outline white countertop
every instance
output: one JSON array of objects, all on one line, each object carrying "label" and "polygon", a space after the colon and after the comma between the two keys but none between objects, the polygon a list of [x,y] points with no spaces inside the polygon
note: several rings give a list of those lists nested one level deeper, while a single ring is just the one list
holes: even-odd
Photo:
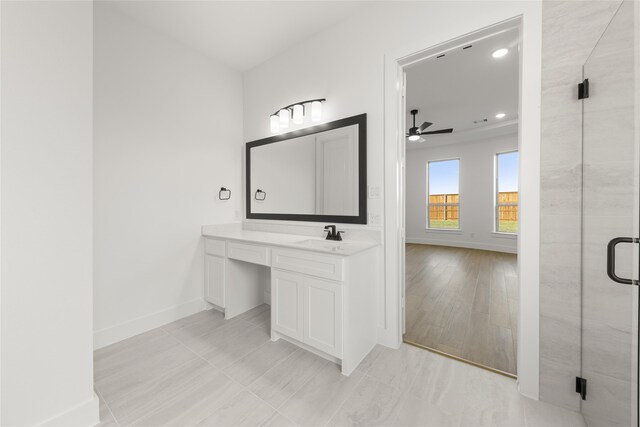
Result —
[{"label": "white countertop", "polygon": [[332,241],[320,238],[301,235],[245,230],[235,226],[204,226],[202,232],[204,237],[275,246],[310,251],[332,255],[349,256],[380,245],[374,241],[358,241],[354,240]]}]

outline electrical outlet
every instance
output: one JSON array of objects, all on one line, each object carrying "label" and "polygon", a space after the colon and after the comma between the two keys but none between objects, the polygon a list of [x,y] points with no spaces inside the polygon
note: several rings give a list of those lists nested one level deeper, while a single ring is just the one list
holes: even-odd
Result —
[{"label": "electrical outlet", "polygon": [[380,225],[380,216],[379,214],[369,213],[369,222],[368,220],[369,225]]},{"label": "electrical outlet", "polygon": [[473,238],[475,237],[475,233],[470,233],[470,237]]}]

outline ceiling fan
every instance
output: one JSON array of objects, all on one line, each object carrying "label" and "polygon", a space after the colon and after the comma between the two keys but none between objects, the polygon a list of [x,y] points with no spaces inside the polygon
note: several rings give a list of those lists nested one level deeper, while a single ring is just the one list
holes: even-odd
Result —
[{"label": "ceiling fan", "polygon": [[453,133],[453,128],[444,129],[433,131],[425,132],[425,130],[433,124],[430,122],[424,122],[420,127],[416,127],[416,116],[419,111],[414,109],[410,112],[413,116],[413,127],[411,127],[406,135],[410,141],[414,142],[419,141],[421,136],[426,135],[440,134]]}]

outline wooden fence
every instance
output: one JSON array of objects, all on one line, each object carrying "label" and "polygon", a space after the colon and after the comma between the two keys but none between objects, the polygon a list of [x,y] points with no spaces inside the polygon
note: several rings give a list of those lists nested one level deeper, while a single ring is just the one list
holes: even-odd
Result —
[{"label": "wooden fence", "polygon": [[[499,192],[498,195],[498,205],[499,221],[518,221],[518,192]],[[515,204],[513,205],[499,206],[503,204]]]},{"label": "wooden fence", "polygon": [[[438,194],[429,196],[429,220],[455,220],[459,219],[459,194]],[[453,206],[444,206],[444,204],[456,204]],[[443,205],[438,207],[437,204]]]},{"label": "wooden fence", "polygon": [[[429,218],[432,220],[459,220],[459,194],[438,194],[429,196]],[[503,204],[512,203],[516,205],[498,206],[499,220],[504,221],[518,221],[518,192],[500,192],[498,195],[498,204]]]}]

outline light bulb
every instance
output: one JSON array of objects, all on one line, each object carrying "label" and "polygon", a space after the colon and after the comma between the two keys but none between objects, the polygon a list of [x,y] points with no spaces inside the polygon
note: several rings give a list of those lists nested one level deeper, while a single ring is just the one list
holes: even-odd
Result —
[{"label": "light bulb", "polygon": [[281,109],[278,114],[279,116],[279,123],[281,128],[284,129],[288,128],[289,124],[290,113],[288,109]]},{"label": "light bulb", "polygon": [[507,115],[504,113],[499,113],[494,116],[498,119],[501,119],[505,117]]},{"label": "light bulb", "polygon": [[502,48],[493,52],[492,55],[493,58],[500,58],[504,56],[508,53],[509,50],[506,48]]},{"label": "light bulb", "polygon": [[322,120],[322,103],[319,101],[313,101],[311,104],[311,120],[314,122],[318,122]]},{"label": "light bulb", "polygon": [[302,105],[297,104],[293,106],[293,120],[292,118],[293,123],[298,124],[302,124],[304,119],[304,109]]},{"label": "light bulb", "polygon": [[280,120],[278,116],[278,115],[274,115],[276,114],[270,116],[270,129],[272,133],[275,133],[279,131],[279,122]]}]

